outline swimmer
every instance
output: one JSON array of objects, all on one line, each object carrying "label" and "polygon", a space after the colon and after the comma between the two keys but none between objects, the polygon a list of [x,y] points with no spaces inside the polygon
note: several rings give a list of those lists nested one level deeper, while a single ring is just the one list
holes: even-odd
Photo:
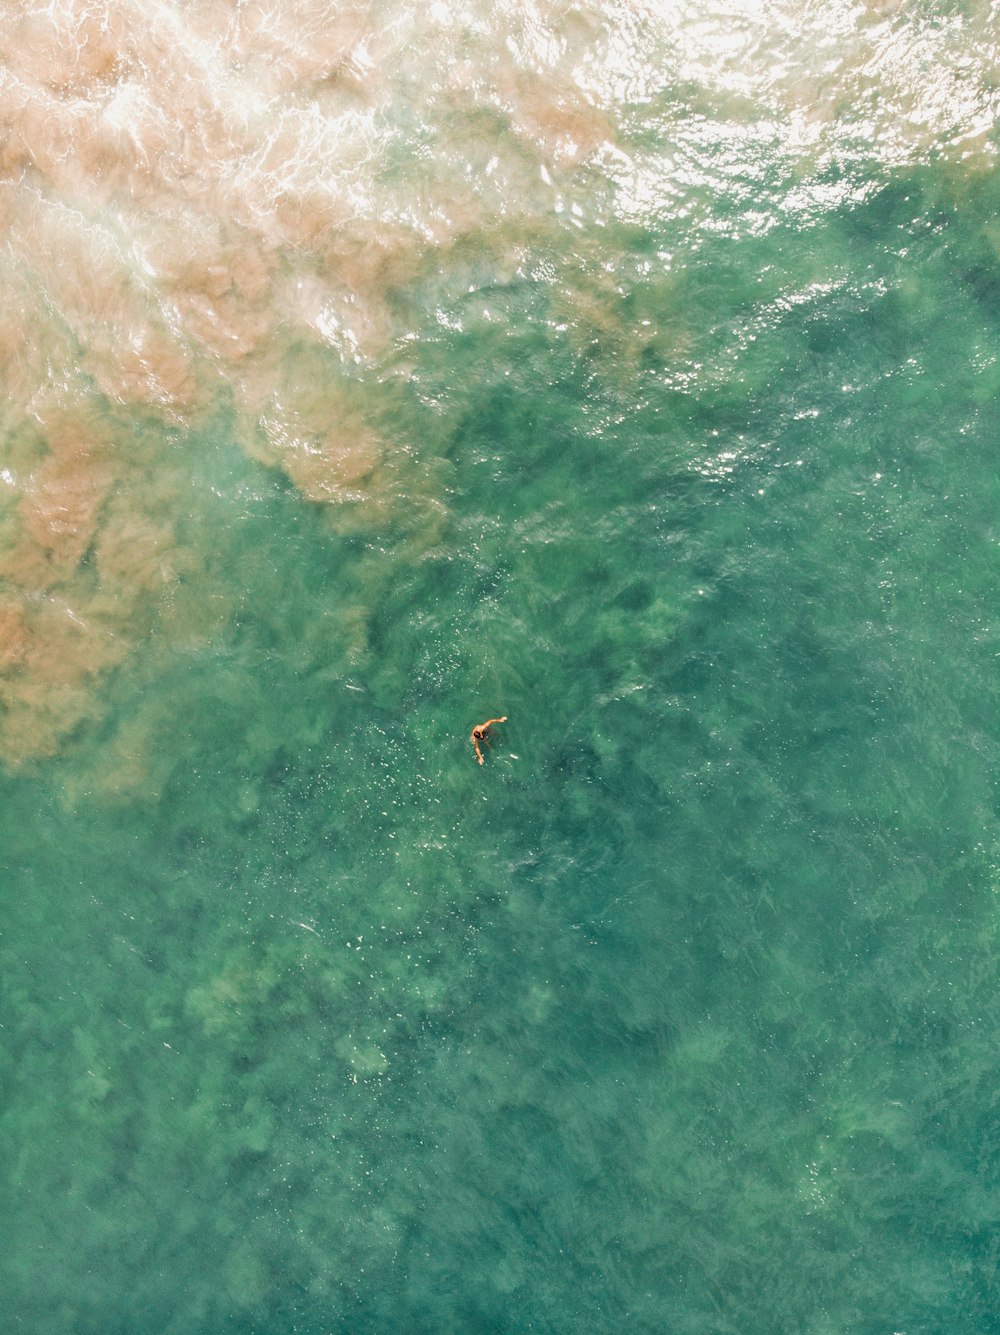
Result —
[{"label": "swimmer", "polygon": [[489,743],[489,730],[492,725],[507,722],[507,716],[502,717],[491,719],[480,725],[476,726],[472,729],[471,737],[480,766],[485,762],[480,748],[479,742]]}]

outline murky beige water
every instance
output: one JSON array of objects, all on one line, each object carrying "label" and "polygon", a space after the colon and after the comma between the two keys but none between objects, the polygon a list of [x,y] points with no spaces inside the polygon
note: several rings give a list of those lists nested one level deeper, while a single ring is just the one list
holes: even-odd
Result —
[{"label": "murky beige water", "polygon": [[[416,297],[436,275],[464,275],[473,256],[481,280],[513,274],[549,235],[563,239],[558,299],[580,345],[625,349],[607,362],[625,375],[649,329],[631,330],[613,309],[619,278],[585,234],[614,217],[675,216],[680,246],[690,245],[713,183],[696,164],[700,144],[726,121],[722,174],[752,173],[757,144],[779,138],[799,175],[784,204],[802,212],[850,184],[816,181],[840,153],[865,151],[907,161],[931,144],[950,144],[957,164],[987,159],[995,110],[995,16],[986,4],[946,18],[909,16],[897,5],[694,6],[615,3],[609,6],[369,3],[64,3],[7,5],[0,19],[0,348],[2,463],[0,474],[0,752],[10,763],[46,754],[94,707],[92,686],[147,630],[180,570],[197,571],[201,554],[179,544],[190,433],[221,405],[232,415],[232,432],[252,458],[282,470],[310,501],[351,506],[400,502],[399,462],[433,450],[433,442],[401,437],[380,406],[392,382],[408,374],[407,348],[431,314]],[[662,310],[663,339],[684,355],[683,315]],[[656,151],[642,137],[653,125]]]}]

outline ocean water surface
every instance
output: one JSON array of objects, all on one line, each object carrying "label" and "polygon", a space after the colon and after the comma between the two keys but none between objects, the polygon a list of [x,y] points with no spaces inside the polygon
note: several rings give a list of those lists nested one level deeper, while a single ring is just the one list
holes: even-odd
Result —
[{"label": "ocean water surface", "polygon": [[[0,1201],[3,1328],[32,1335],[375,1335],[379,1332],[706,1335],[976,1335],[996,1328],[1000,1215],[1000,712],[1000,191],[996,155],[1000,18],[988,3],[480,4],[86,0],[10,1],[0,15]],[[502,714],[481,767],[468,738],[473,723]]]}]

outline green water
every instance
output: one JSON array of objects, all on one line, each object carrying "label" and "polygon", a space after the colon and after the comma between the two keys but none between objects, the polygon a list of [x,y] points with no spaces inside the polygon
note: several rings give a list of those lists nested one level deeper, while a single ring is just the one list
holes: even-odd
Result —
[{"label": "green water", "polygon": [[[671,242],[669,221],[554,235],[513,275],[466,296],[466,276],[417,275],[404,300],[431,318],[374,392],[400,446],[387,465],[393,502],[378,512],[316,506],[238,449],[225,408],[197,429],[176,466],[190,487],[181,540],[200,556],[184,582],[205,619],[179,634],[167,604],[147,642],[98,686],[100,706],[53,759],[8,772],[2,784],[2,1305],[5,1329],[52,1335],[380,1332],[696,1332],[923,1335],[996,1328],[998,990],[997,661],[1000,333],[991,180],[965,187],[931,165],[870,179],[864,196],[756,235],[708,195],[717,223],[667,274],[654,257]],[[566,314],[565,289],[592,280],[610,334]],[[473,722],[507,713],[481,769],[467,738]]]}]

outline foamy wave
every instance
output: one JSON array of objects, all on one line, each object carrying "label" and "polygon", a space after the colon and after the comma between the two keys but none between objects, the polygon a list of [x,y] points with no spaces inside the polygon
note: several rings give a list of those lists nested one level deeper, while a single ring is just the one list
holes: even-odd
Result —
[{"label": "foamy wave", "polygon": [[611,152],[605,168],[618,184],[617,204],[624,215],[643,219],[658,207],[669,216],[686,212],[696,226],[707,216],[710,196],[730,189],[739,178],[772,188],[755,198],[734,229],[745,234],[851,200],[858,192],[858,175],[910,165],[934,155],[972,172],[994,169],[1000,97],[995,77],[1000,47],[994,4],[979,0],[950,15],[920,13],[896,0],[825,0],[821,5],[738,0],[723,9],[683,3],[658,7],[654,24],[668,78],[655,79],[651,65],[628,83],[633,104],[648,108],[665,149],[652,154]]},{"label": "foamy wave", "polygon": [[[178,461],[164,462],[155,425],[187,432],[222,399],[236,412],[238,438],[251,455],[282,470],[314,502],[359,502],[386,492],[395,445],[379,427],[380,364],[420,323],[402,296],[466,237],[486,270],[510,271],[543,229],[582,228],[595,209],[689,214],[685,192],[706,186],[695,125],[711,122],[737,144],[737,132],[783,138],[790,151],[830,151],[846,138],[866,138],[888,161],[951,140],[960,154],[987,144],[996,119],[991,13],[986,4],[946,21],[908,21],[891,7],[738,4],[718,13],[697,5],[449,5],[260,0],[140,3],[136,0],[55,0],[44,8],[10,2],[0,17],[0,278],[7,298],[1,329],[4,457],[0,497],[0,702],[0,752],[12,761],[47,753],[93,707],[91,685],[142,633],[185,556],[176,549]],[[585,263],[578,294],[562,296],[569,318],[606,326],[597,267]],[[677,126],[678,157],[636,146],[634,129],[653,123],[661,141]]]}]

